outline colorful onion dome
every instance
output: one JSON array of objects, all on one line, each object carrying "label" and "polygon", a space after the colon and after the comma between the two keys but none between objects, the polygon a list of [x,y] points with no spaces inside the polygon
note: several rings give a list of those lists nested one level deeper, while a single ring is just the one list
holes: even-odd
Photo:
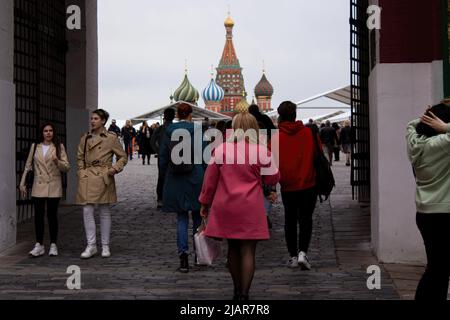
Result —
[{"label": "colorful onion dome", "polygon": [[215,79],[211,79],[211,81],[209,85],[203,90],[202,96],[205,102],[219,102],[223,100],[225,95],[224,90],[213,80]]},{"label": "colorful onion dome", "polygon": [[193,87],[188,78],[187,73],[182,83],[179,88],[175,91],[174,95],[173,95],[176,102],[181,101],[192,103],[196,104],[199,99],[199,92]]},{"label": "colorful onion dome", "polygon": [[263,73],[263,75],[260,81],[255,88],[255,93],[256,97],[272,97],[274,93],[274,89],[273,87],[267,79],[265,73]]},{"label": "colorful onion dome", "polygon": [[250,106],[248,102],[247,101],[246,96],[247,96],[245,92],[243,92],[243,97],[241,101],[236,105],[234,111],[237,113],[243,113],[248,112]]}]

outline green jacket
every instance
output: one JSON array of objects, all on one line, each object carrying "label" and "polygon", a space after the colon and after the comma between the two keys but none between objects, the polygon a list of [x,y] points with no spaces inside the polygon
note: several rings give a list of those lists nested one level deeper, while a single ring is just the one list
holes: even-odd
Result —
[{"label": "green jacket", "polygon": [[424,136],[417,134],[416,128],[420,121],[419,119],[408,124],[407,131],[407,145],[408,155],[416,175],[416,183],[417,187],[416,196],[416,204],[418,212],[431,214],[436,213],[450,213],[450,123],[447,127],[447,133],[428,138]]}]

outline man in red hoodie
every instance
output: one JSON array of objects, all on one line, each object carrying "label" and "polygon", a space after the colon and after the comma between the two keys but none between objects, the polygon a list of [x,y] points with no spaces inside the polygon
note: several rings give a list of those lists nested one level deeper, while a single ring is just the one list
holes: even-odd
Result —
[{"label": "man in red hoodie", "polygon": [[[312,129],[307,127],[300,121],[296,121],[297,111],[297,106],[291,102],[283,102],[278,109],[279,116],[279,132],[273,137],[271,146],[274,158],[279,168],[281,175],[281,181],[280,179],[282,199],[285,210],[285,235],[288,249],[291,258],[289,259],[288,266],[292,268],[300,266],[304,271],[312,269],[307,256],[312,235],[313,221],[313,215],[318,197],[316,189],[316,171],[314,166],[315,150],[315,143]],[[297,235],[297,228],[299,228],[299,235]]]}]

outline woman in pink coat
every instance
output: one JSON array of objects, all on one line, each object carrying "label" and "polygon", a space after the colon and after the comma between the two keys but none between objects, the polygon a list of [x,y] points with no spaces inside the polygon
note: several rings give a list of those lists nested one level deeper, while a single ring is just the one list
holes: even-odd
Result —
[{"label": "woman in pink coat", "polygon": [[264,203],[262,184],[275,185],[279,182],[280,176],[278,169],[274,166],[270,153],[265,145],[259,143],[258,124],[255,118],[247,112],[236,116],[233,121],[233,128],[234,132],[225,143],[216,148],[205,175],[202,191],[199,200],[202,205],[201,212],[202,217],[209,218],[205,233],[209,237],[228,240],[228,263],[234,286],[234,300],[248,300],[249,293],[255,270],[255,254],[257,242],[270,239]]}]

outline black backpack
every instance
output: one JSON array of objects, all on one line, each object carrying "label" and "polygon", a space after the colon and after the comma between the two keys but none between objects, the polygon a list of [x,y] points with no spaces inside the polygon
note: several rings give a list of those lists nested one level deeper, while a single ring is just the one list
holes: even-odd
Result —
[{"label": "black backpack", "polygon": [[[176,175],[186,175],[192,172],[194,168],[194,153],[192,149],[191,151],[191,156],[190,163],[187,163],[181,162],[181,164],[175,164],[172,160],[172,154],[173,150],[177,145],[182,143],[183,141],[183,136],[182,138],[181,136],[179,141],[173,141],[171,140],[169,144],[169,163],[168,167],[171,173],[175,174]],[[182,149],[179,153],[180,157],[183,157],[183,151]]]},{"label": "black backpack", "polygon": [[318,139],[315,130],[311,129],[313,136],[315,148],[314,166],[316,170],[316,187],[319,198],[321,203],[329,199],[331,193],[335,186],[335,181],[331,167],[329,162],[320,148]]}]

